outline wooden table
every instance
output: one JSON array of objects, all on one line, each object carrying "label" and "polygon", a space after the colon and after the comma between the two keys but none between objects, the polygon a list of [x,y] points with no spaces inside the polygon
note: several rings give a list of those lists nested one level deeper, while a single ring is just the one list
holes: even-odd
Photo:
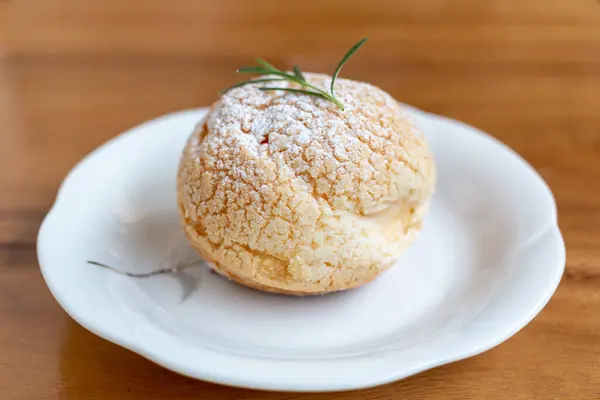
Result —
[{"label": "wooden table", "polygon": [[[0,399],[396,399],[600,399],[600,3],[594,0],[394,1],[213,1],[48,1],[0,0]],[[324,395],[268,393],[227,388],[181,377],[91,334],[69,319],[49,294],[39,272],[35,248],[37,227],[53,202],[58,185],[72,166],[89,151],[127,128],[161,114],[211,103],[220,89],[235,81],[234,70],[260,55],[283,67],[298,63],[307,70],[330,71],[346,48],[365,34],[372,39],[344,69],[345,76],[379,85],[404,102],[471,123],[493,134],[522,154],[545,177],[555,194],[568,253],[567,270],[558,291],[544,311],[515,337],[485,354],[372,390]]]}]

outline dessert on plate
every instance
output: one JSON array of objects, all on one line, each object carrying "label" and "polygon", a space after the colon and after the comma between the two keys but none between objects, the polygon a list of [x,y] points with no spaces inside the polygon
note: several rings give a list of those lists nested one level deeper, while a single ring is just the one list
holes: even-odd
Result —
[{"label": "dessert on plate", "polygon": [[205,118],[197,124],[183,152],[178,175],[178,200],[181,219],[190,242],[215,271],[244,285],[266,291],[297,295],[319,294],[356,287],[372,280],[397,261],[419,232],[434,189],[436,174],[435,164],[424,137],[391,96],[372,84],[336,78],[348,54],[332,76],[301,72],[296,66],[293,72],[284,72],[259,59],[261,66],[244,69],[249,72],[265,73],[257,79],[240,83],[224,93],[211,107]]}]

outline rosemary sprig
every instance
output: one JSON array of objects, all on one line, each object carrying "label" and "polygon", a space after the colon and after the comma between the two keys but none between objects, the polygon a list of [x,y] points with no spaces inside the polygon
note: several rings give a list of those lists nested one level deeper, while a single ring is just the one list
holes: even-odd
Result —
[{"label": "rosemary sprig", "polygon": [[246,81],[240,82],[227,88],[226,90],[229,90],[238,87],[243,86],[249,83],[260,83],[271,82],[282,81],[286,81],[286,79],[284,78],[262,78],[260,79],[255,79],[251,81]]},{"label": "rosemary sprig", "polygon": [[345,64],[350,58],[350,57],[369,39],[365,37],[357,43],[347,52],[338,65],[332,77],[331,84],[330,88],[331,96],[335,98],[334,89],[334,83],[342,68]]},{"label": "rosemary sprig", "polygon": [[296,93],[300,93],[304,94],[308,93],[315,96],[323,98],[329,100],[329,99],[325,94],[318,92],[307,91],[305,90],[292,88],[280,87],[260,87],[259,90],[265,91],[278,90],[291,92]]},{"label": "rosemary sprig", "polygon": [[344,111],[344,106],[336,97],[334,91],[335,81],[344,65],[352,56],[367,40],[366,36],[358,42],[347,52],[339,63],[332,77],[330,88],[329,92],[310,83],[306,80],[298,66],[294,64],[292,73],[285,72],[278,69],[266,61],[260,58],[255,60],[259,66],[243,67],[237,70],[237,73],[259,74],[269,76],[265,78],[253,79],[240,82],[223,90],[222,94],[234,88],[250,84],[275,82],[280,81],[288,81],[299,85],[303,89],[263,86],[258,89],[265,91],[276,90],[305,94],[322,98],[332,102],[340,109]]},{"label": "rosemary sprig", "polygon": [[87,263],[107,269],[117,273],[121,275],[138,278],[144,278],[162,274],[173,273],[178,272],[182,270],[196,266],[203,262],[200,260],[198,260],[187,263],[182,264],[171,268],[164,268],[149,272],[143,273],[133,273],[122,271],[106,264],[101,263],[96,261],[92,261],[88,260]]}]

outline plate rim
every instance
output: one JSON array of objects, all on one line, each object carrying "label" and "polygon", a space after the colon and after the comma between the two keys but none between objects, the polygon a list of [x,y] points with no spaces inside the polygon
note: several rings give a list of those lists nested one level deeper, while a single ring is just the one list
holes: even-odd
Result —
[{"label": "plate rim", "polygon": [[553,272],[552,279],[534,307],[516,324],[511,324],[511,329],[498,337],[473,348],[453,355],[415,364],[413,368],[406,368],[377,377],[365,376],[365,379],[334,384],[320,383],[316,384],[304,383],[277,382],[272,382],[267,376],[264,380],[250,379],[205,368],[201,371],[182,364],[171,358],[164,352],[154,350],[127,338],[116,335],[92,323],[71,304],[54,284],[50,265],[45,260],[44,247],[49,238],[48,232],[57,217],[59,207],[66,188],[75,171],[95,155],[149,125],[175,117],[190,114],[200,114],[206,112],[208,108],[194,108],[166,114],[144,122],[112,138],[99,146],[79,161],[69,172],[59,187],[56,198],[40,226],[37,237],[37,252],[41,273],[54,298],[70,317],[87,330],[102,338],[134,352],[155,363],[182,375],[214,383],[246,388],[276,391],[313,392],[353,390],[372,387],[399,380],[436,367],[471,357],[491,349],[513,336],[535,318],[552,297],[558,286],[564,272],[566,259],[566,250],[557,220],[556,202],[547,184],[534,168],[512,149],[494,137],[472,126],[447,117],[426,112],[411,106],[402,104],[409,112],[423,118],[438,121],[443,124],[451,124],[479,135],[501,147],[502,151],[510,153],[522,167],[527,168],[545,188],[547,198],[552,204],[552,221],[547,225],[536,240],[547,238],[554,241],[552,246],[558,250],[554,265],[547,267],[549,272]]}]

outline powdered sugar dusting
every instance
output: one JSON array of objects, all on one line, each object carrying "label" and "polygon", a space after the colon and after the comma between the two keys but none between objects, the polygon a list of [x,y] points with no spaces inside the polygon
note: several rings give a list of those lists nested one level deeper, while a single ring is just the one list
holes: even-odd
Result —
[{"label": "powdered sugar dusting", "polygon": [[[261,91],[258,85],[248,85],[231,90],[213,105],[205,123],[199,124],[184,153],[179,174],[179,198],[187,231],[198,250],[224,273],[248,284],[264,285],[281,290],[312,293],[350,287],[371,279],[394,261],[414,238],[433,189],[435,178],[435,166],[422,136],[405,116],[393,98],[377,87],[356,81],[336,79],[335,94],[344,105],[344,111],[326,99],[283,91]],[[327,88],[331,81],[330,76],[306,73],[305,77],[312,85]],[[276,86],[297,87],[286,81],[276,82]]]},{"label": "powdered sugar dusting", "polygon": [[[211,130],[216,139],[234,136],[245,137],[246,150],[268,155],[282,169],[290,169],[312,187],[315,194],[330,198],[337,197],[337,207],[368,214],[382,203],[394,202],[411,188],[401,187],[409,175],[418,187],[419,178],[415,176],[424,162],[430,162],[420,134],[402,113],[396,101],[383,91],[369,84],[342,79],[337,79],[335,92],[346,108],[342,111],[330,101],[309,95],[278,91],[258,91],[259,85],[270,87],[300,87],[293,83],[286,81],[267,84],[248,85],[231,90],[221,98],[218,121]],[[359,196],[355,186],[335,184],[339,181],[351,181],[355,184],[382,184],[384,179],[378,174],[387,174],[390,187],[380,190],[370,190],[370,196]],[[326,75],[306,73],[305,78],[316,86],[328,88],[332,78]],[[355,178],[341,179],[345,175]]]}]

